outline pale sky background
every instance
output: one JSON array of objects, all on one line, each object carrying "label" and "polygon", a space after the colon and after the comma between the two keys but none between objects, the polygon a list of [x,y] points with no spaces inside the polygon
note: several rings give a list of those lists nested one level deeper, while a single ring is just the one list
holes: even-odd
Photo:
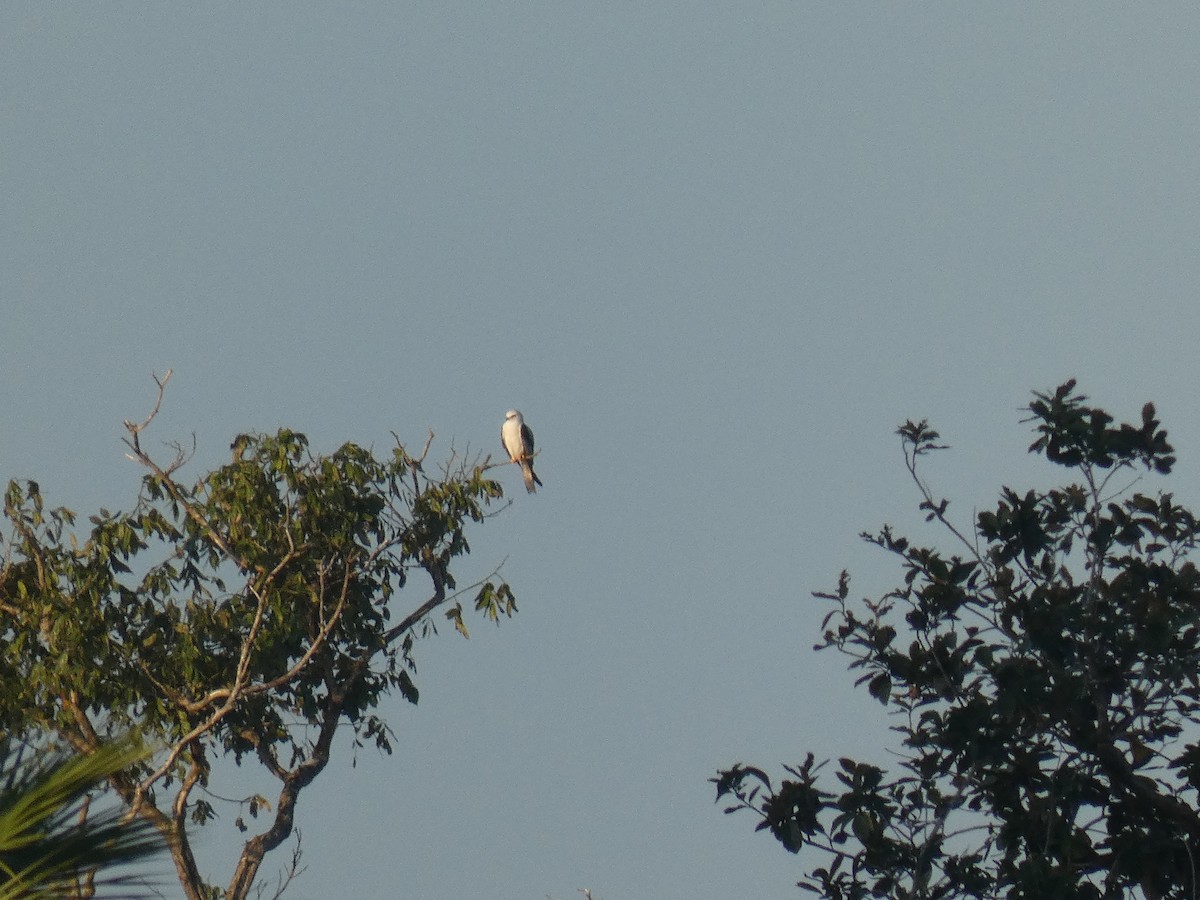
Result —
[{"label": "pale sky background", "polygon": [[[499,630],[475,619],[469,643],[448,631],[417,646],[421,706],[391,703],[396,755],[352,754],[348,732],[331,767],[299,800],[306,871],[287,898],[569,899],[588,886],[599,900],[794,898],[803,863],[713,804],[712,773],[738,760],[766,765],[852,752],[879,758],[886,721],[834,655],[812,653],[825,607],[809,596],[850,568],[856,595],[894,584],[900,571],[855,536],[884,522],[924,534],[893,430],[903,419],[928,417],[953,447],[927,469],[964,523],[1005,484],[1043,483],[1054,474],[1026,455],[1028,394],[1075,376],[1097,403],[1126,418],[1154,399],[1182,458],[1169,487],[1196,504],[1200,433],[1196,420],[1200,179],[1200,10],[1194,4],[675,2],[44,3],[7,1],[0,8],[0,476],[38,479],[50,501],[87,513],[132,505],[140,473],[123,456],[121,421],[149,411],[153,372],[176,371],[151,442],[197,438],[193,476],[224,460],[236,432],[292,426],[325,452],[349,439],[387,451],[389,435],[496,452],[504,410],[519,407],[537,435],[544,491],[526,497],[515,468],[501,472],[514,507],[476,531],[464,575],[483,575],[503,558],[522,612]],[[226,884],[236,836],[229,813],[197,839],[206,873]],[[261,870],[269,880],[287,860],[281,848]]]}]

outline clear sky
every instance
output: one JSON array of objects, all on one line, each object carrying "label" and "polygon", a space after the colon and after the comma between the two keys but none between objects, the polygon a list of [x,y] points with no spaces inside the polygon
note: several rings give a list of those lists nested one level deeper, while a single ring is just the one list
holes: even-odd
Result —
[{"label": "clear sky", "polygon": [[[500,473],[515,504],[475,533],[467,574],[483,575],[503,559],[522,612],[498,630],[476,620],[469,643],[447,631],[417,647],[421,706],[390,705],[398,750],[387,759],[342,742],[332,766],[300,799],[306,871],[287,897],[569,899],[588,886],[600,900],[794,898],[802,866],[744,818],[721,816],[706,778],[736,760],[766,764],[851,752],[882,757],[880,708],[852,688],[840,658],[811,652],[825,608],[810,597],[848,567],[861,594],[899,575],[855,536],[882,523],[922,530],[893,429],[903,419],[928,417],[954,447],[928,470],[964,522],[1004,484],[1051,477],[1027,456],[1020,406],[1072,375],[1098,403],[1125,417],[1153,398],[1182,457],[1170,487],[1197,504],[1200,164],[1200,11],[1194,5],[725,2],[46,3],[8,0],[0,12],[0,479],[36,477],[50,501],[88,512],[131,505],[140,473],[123,456],[121,421],[149,411],[153,372],[176,372],[152,440],[197,439],[192,475],[224,460],[234,433],[291,426],[326,451],[349,439],[386,450],[391,437],[496,452],[504,410],[519,407],[537,436],[544,491],[526,496],[515,468]],[[204,870],[224,885],[237,836],[229,813],[199,840]],[[281,849],[263,867],[268,879],[287,861]]]}]

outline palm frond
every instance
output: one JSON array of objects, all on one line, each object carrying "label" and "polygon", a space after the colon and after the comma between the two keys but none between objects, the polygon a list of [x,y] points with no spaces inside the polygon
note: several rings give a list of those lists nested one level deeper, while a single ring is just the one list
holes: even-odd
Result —
[{"label": "palm frond", "polygon": [[107,897],[146,896],[146,889],[134,875],[113,873],[112,869],[124,869],[167,848],[164,839],[147,821],[127,818],[119,808],[92,810],[89,796],[111,776],[144,759],[149,753],[134,740],[125,739],[103,746],[92,754],[75,756],[35,751],[32,759],[26,758],[32,747],[9,740],[0,740],[0,768],[5,782],[0,789],[0,900],[69,896],[76,892],[72,885],[87,882],[89,895],[91,888],[105,888]]}]

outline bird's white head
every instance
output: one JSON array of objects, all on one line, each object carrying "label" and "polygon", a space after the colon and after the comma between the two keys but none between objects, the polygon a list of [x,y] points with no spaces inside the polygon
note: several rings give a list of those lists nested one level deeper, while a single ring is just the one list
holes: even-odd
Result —
[{"label": "bird's white head", "polygon": [[505,416],[506,420],[510,420],[514,419],[519,422],[523,422],[523,418],[520,412],[514,409],[510,409]]}]

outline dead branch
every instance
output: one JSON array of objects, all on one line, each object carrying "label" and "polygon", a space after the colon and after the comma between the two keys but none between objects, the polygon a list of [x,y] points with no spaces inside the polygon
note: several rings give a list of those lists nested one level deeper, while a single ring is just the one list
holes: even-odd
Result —
[{"label": "dead branch", "polygon": [[140,454],[139,436],[142,431],[149,426],[159,412],[164,395],[166,385],[172,376],[174,370],[168,369],[164,377],[160,379],[152,372],[152,376],[158,388],[156,401],[154,407],[144,421],[139,424],[135,424],[128,419],[124,420],[124,425],[131,435],[131,445],[135,452]]}]

